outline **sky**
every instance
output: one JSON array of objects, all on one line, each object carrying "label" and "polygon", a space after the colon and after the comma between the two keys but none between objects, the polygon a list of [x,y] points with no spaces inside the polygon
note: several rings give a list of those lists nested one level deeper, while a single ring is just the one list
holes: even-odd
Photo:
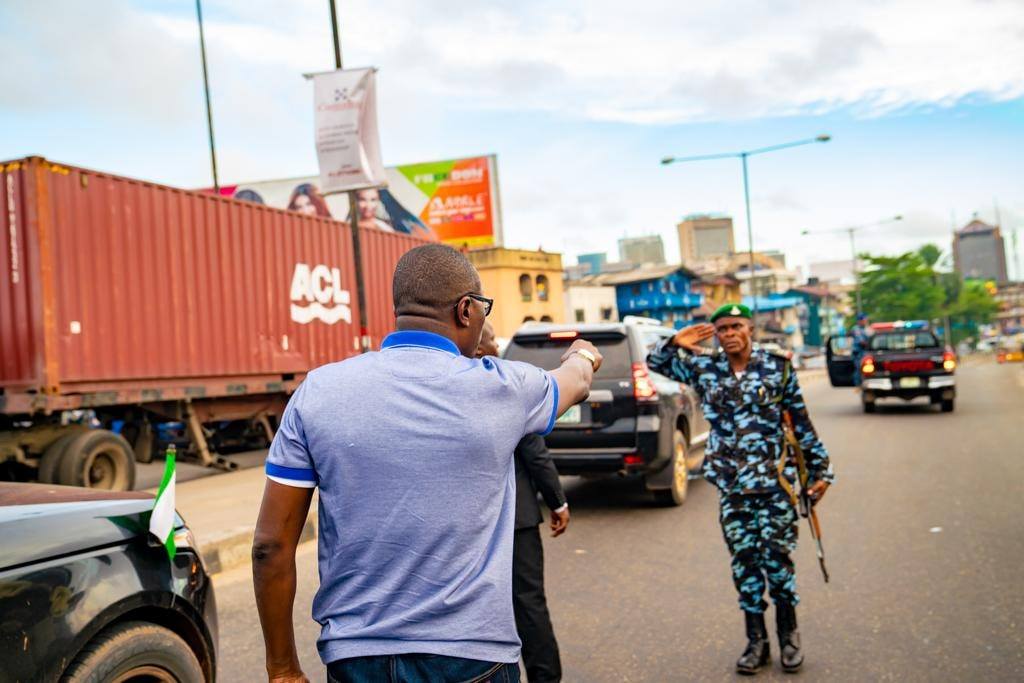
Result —
[{"label": "sky", "polygon": [[[747,248],[741,168],[737,159],[662,166],[660,158],[746,150],[828,134],[832,141],[751,157],[749,163],[754,248],[784,250],[792,264],[850,258],[846,233],[829,231],[903,215],[902,221],[857,231],[858,248],[872,253],[898,253],[931,241],[948,251],[951,231],[974,217],[1002,225],[1010,253],[1014,229],[1024,258],[1024,7],[1020,0],[870,0],[818,3],[790,0],[680,3],[676,0],[519,0],[515,3],[485,0],[339,0],[339,20],[346,67],[377,66],[380,141],[386,165],[496,153],[506,246],[561,251],[570,264],[580,252],[607,251],[614,261],[620,236],[662,235],[669,260],[679,257],[675,224],[688,213],[719,212],[734,216],[737,247]],[[0,152],[2,160],[29,155],[184,187],[211,185],[195,4],[189,0],[36,0],[0,4]],[[223,184],[316,174],[311,85],[301,74],[334,68],[328,4],[325,0],[204,0],[203,7],[220,180]]]}]

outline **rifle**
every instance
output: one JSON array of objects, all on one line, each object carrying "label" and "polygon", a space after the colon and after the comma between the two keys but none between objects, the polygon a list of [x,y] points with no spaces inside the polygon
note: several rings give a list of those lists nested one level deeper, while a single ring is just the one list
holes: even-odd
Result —
[{"label": "rifle", "polygon": [[[780,484],[789,494],[800,516],[808,519],[811,535],[816,545],[816,552],[820,567],[825,583],[829,583],[829,574],[825,564],[820,525],[814,504],[808,493],[808,483],[809,477],[803,452],[793,428],[792,417],[788,411],[783,411],[784,452],[778,466]],[[791,452],[797,465],[800,490],[798,494],[794,492],[789,482],[783,475],[784,466]]]}]

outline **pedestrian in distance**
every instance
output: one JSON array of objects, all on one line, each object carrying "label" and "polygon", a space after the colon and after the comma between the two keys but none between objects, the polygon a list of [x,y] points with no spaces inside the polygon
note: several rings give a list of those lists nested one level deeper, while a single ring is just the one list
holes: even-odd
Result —
[{"label": "pedestrian in distance", "polygon": [[[703,472],[706,479],[720,490],[720,523],[731,560],[733,580],[745,618],[747,645],[735,667],[740,674],[754,674],[770,662],[770,649],[764,615],[767,605],[763,596],[766,585],[774,602],[782,668],[788,672],[798,671],[804,661],[795,612],[798,602],[792,553],[796,546],[798,513],[791,495],[797,476],[797,464],[790,459],[784,444],[783,424],[787,412],[807,464],[809,498],[818,503],[834,479],[829,458],[812,425],[793,368],[786,357],[753,348],[751,312],[745,305],[727,304],[716,310],[708,323],[689,326],[655,348],[647,359],[652,370],[690,385],[700,397],[702,409],[711,426]],[[722,350],[708,354],[699,344],[717,335]]]},{"label": "pedestrian in distance", "polygon": [[548,373],[528,364],[474,357],[492,300],[483,296],[479,275],[460,252],[438,243],[409,250],[398,262],[392,282],[397,331],[385,338],[381,349],[310,371],[288,403],[266,461],[267,480],[254,538],[252,556],[256,600],[265,641],[268,680],[280,682],[306,681],[296,653],[292,617],[296,583],[295,554],[314,488],[318,488],[318,551],[320,587],[313,601],[312,617],[322,625],[317,647],[330,682],[518,681],[520,648],[512,606],[512,552],[515,509],[514,448],[525,434],[549,432],[559,414],[588,396],[593,375],[603,359],[595,347],[581,340],[568,349],[559,368]]},{"label": "pedestrian in distance", "polygon": [[[545,596],[543,548],[539,528],[543,520],[537,498],[538,490],[550,510],[550,526],[552,537],[557,537],[566,531],[570,518],[569,507],[553,461],[543,438],[536,434],[529,434],[520,441],[515,450],[516,504],[512,583],[513,607],[518,635],[522,643],[522,657],[529,683],[557,683],[562,677],[558,646]],[[477,357],[498,356],[493,327],[485,322]]]}]

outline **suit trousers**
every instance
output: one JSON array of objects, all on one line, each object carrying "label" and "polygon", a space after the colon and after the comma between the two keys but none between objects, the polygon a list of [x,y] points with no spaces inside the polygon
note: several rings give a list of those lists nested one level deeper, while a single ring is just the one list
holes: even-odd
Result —
[{"label": "suit trousers", "polygon": [[562,676],[558,646],[554,634],[546,601],[544,585],[543,548],[538,525],[515,530],[513,550],[513,605],[518,634],[522,644],[522,655],[528,681],[532,683],[546,683],[560,681]]}]

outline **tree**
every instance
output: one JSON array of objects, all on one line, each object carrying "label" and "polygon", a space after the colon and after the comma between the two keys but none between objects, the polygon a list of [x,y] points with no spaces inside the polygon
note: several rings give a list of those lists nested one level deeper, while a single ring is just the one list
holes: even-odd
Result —
[{"label": "tree", "polygon": [[948,314],[952,323],[953,340],[954,344],[967,337],[977,337],[979,325],[989,323],[999,308],[998,303],[994,298],[984,282],[977,280],[964,280],[955,300],[948,308]]},{"label": "tree", "polygon": [[944,288],[937,281],[935,272],[921,252],[907,252],[895,257],[864,255],[868,265],[859,277],[861,293],[864,311],[874,320],[911,320],[915,319],[932,320],[941,315],[945,298]]}]

